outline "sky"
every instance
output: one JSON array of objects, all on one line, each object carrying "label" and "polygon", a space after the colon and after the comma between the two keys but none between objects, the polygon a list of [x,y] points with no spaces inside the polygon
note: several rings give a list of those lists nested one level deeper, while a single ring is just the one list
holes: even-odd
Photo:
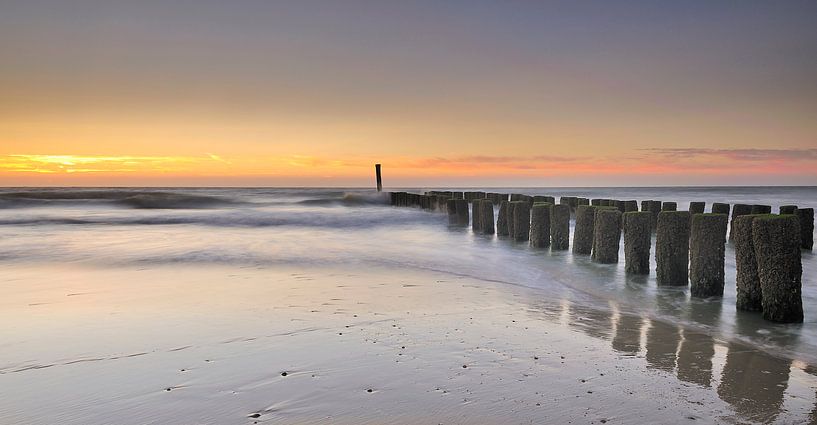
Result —
[{"label": "sky", "polygon": [[482,1],[298,0],[166,1],[0,0],[0,186],[372,186],[374,163],[383,163],[384,186],[643,186],[666,185],[817,185],[817,1]]}]

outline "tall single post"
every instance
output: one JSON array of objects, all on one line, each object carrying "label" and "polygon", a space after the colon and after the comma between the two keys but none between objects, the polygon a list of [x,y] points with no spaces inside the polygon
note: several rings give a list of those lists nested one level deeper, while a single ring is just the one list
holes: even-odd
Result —
[{"label": "tall single post", "polygon": [[690,292],[693,297],[722,297],[724,289],[725,241],[727,218],[724,214],[696,214],[692,216],[692,223],[690,245]]},{"label": "tall single post", "polygon": [[594,262],[606,264],[614,264],[618,262],[619,247],[621,236],[621,218],[622,214],[618,208],[601,208],[596,211],[594,223],[594,237],[591,257]]},{"label": "tall single post", "polygon": [[377,190],[378,192],[382,192],[382,188],[381,169],[381,164],[375,164],[376,176],[376,182]]},{"label": "tall single post", "polygon": [[762,309],[764,319],[776,322],[789,323],[803,323],[802,292],[802,269],[800,245],[800,227],[798,217],[791,215],[763,215],[756,218],[753,222],[753,239],[758,265],[758,273],[760,281],[762,297]]},{"label": "tall single post", "polygon": [[468,226],[469,222],[469,204],[467,200],[461,199],[456,199],[455,202],[456,205],[455,208],[458,220],[457,219],[457,224],[463,226]]},{"label": "tall single post", "polygon": [[651,226],[652,216],[649,211],[634,211],[623,214],[624,245],[625,255],[625,273],[646,275],[650,272]]},{"label": "tall single post", "polygon": [[694,202],[690,202],[689,209],[690,214],[694,215],[697,214],[703,214],[705,211],[705,202],[701,202],[693,201]]},{"label": "tall single post", "polygon": [[714,213],[721,214],[725,214],[728,216],[730,212],[730,204],[726,203],[713,203],[712,205],[711,212]]},{"label": "tall single post", "polygon": [[656,237],[656,259],[657,263],[656,280],[659,285],[676,286],[686,286],[688,282],[689,250],[689,239],[690,213],[685,211],[663,211],[658,214]]}]

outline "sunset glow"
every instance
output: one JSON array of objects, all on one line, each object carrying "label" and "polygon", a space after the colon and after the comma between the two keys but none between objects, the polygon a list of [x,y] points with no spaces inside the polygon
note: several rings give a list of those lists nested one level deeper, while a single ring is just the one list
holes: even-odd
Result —
[{"label": "sunset glow", "polygon": [[817,92],[815,86],[817,47],[813,2],[792,3],[785,7],[765,2],[742,8],[713,4],[520,4],[509,7],[480,2],[468,4],[466,15],[452,5],[409,3],[375,6],[369,3],[258,2],[179,4],[153,7],[136,3],[82,1],[74,3],[50,2],[48,8],[17,1],[3,6],[0,22],[0,185],[202,185],[371,186],[373,163],[383,163],[386,186],[439,185],[625,185],[814,184],[817,180]]}]

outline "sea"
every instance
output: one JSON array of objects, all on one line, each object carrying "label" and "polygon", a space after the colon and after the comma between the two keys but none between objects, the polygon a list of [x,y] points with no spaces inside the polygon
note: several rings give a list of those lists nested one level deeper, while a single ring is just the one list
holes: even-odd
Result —
[{"label": "sea", "polygon": [[[176,265],[230,265],[240,267],[305,267],[331,265],[390,268],[398,275],[407,269],[428,270],[529,288],[528,293],[543,300],[568,300],[574,305],[603,310],[614,304],[619,313],[632,314],[702,332],[721,342],[738,341],[777,356],[817,365],[817,259],[812,251],[802,251],[802,288],[805,319],[803,324],[777,324],[764,321],[759,314],[735,310],[735,253],[731,244],[726,246],[726,286],[723,298],[703,299],[690,298],[688,287],[658,287],[654,272],[647,276],[631,276],[624,273],[623,243],[618,265],[594,264],[588,257],[572,255],[571,251],[538,250],[502,237],[474,234],[469,228],[449,226],[445,213],[389,206],[387,194],[360,188],[4,188],[0,190],[0,270],[5,265],[54,265],[75,264],[106,269]],[[686,210],[690,201],[705,201],[707,213],[714,202],[772,205],[775,213],[780,205],[817,206],[817,187],[750,187],[460,188],[421,187],[393,189],[421,193],[428,190],[480,190],[504,193],[598,198],[675,201],[679,210]]]}]

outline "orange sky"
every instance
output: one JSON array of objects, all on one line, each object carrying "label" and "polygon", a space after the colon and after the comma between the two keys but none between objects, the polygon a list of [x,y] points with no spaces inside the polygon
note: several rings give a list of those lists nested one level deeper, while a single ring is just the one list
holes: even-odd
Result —
[{"label": "orange sky", "polygon": [[386,186],[487,186],[817,184],[817,29],[817,6],[807,1],[780,5],[750,1],[741,6],[634,2],[625,5],[554,3],[501,5],[490,2],[381,4],[353,0],[341,7],[319,2],[209,2],[166,4],[115,1],[29,2],[18,0],[4,6],[0,24],[0,186],[39,185],[371,186],[373,163],[383,162]]}]

